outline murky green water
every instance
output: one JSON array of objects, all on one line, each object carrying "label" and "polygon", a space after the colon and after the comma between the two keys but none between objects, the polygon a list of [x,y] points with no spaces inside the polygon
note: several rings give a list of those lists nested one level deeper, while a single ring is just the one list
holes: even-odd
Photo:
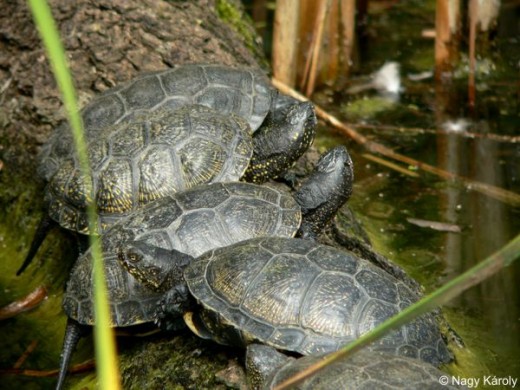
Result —
[{"label": "murky green water", "polygon": [[[433,42],[421,38],[421,30],[428,27],[424,17],[417,17],[418,8],[406,9],[405,4],[397,4],[392,9],[372,19],[372,38],[362,48],[363,74],[374,72],[387,61],[399,61],[404,89],[399,102],[382,101],[375,91],[352,95],[344,93],[325,93],[321,101],[327,102],[333,96],[334,106],[328,108],[348,123],[374,125],[374,128],[358,128],[359,132],[407,156],[479,182],[520,193],[520,145],[515,137],[520,135],[520,105],[518,97],[518,65],[520,58],[520,41],[512,34],[505,15],[499,32],[500,42],[496,51],[486,59],[479,62],[481,71],[477,77],[476,107],[472,110],[468,109],[466,67],[461,66],[451,84],[437,89],[432,77],[413,82],[409,77],[433,69]],[[366,150],[341,136],[324,129],[320,138],[325,146],[343,142],[349,147],[356,165],[355,193],[350,203],[368,230],[376,248],[400,264],[430,291],[482,260],[520,233],[520,208],[474,190],[460,182],[444,180],[431,174],[420,173],[420,178],[411,177],[365,158]],[[450,302],[444,310],[451,324],[464,340],[466,348],[456,350],[457,362],[448,369],[455,374],[467,378],[480,378],[480,388],[500,388],[483,382],[485,377],[520,378],[520,266],[518,262]],[[461,228],[459,233],[434,230],[411,223],[410,218],[434,221]],[[456,122],[462,118],[466,121],[466,132],[478,134],[473,137],[442,131],[446,121]],[[405,165],[396,163],[406,170],[415,172]]]},{"label": "murky green water", "polygon": [[[429,176],[417,179],[408,177],[362,158],[363,150],[349,143],[356,166],[357,175],[354,195],[350,203],[367,229],[375,247],[381,252],[398,263],[424,286],[427,291],[431,291],[499,249],[519,232],[519,211],[494,200],[466,189]],[[448,369],[455,374],[468,378],[482,378],[487,375],[495,375],[499,377],[518,376],[520,369],[520,293],[519,288],[520,268],[518,264],[502,271],[482,284],[472,288],[450,303],[444,310],[450,323],[467,345],[463,350],[453,346],[458,362]],[[414,218],[453,224],[463,229],[460,233],[443,232],[417,226],[409,222],[408,218]]]}]

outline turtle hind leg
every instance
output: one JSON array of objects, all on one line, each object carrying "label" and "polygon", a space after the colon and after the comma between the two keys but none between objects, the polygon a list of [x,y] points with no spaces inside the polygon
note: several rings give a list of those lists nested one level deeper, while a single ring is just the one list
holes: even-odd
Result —
[{"label": "turtle hind leg", "polygon": [[56,390],[62,389],[65,379],[69,365],[71,357],[81,337],[85,336],[91,329],[90,327],[80,324],[76,321],[69,318],[67,323],[61,355],[59,372],[58,379],[56,386]]},{"label": "turtle hind leg", "polygon": [[49,215],[46,212],[40,221],[34,236],[28,253],[22,265],[15,274],[18,276],[30,265],[43,241],[51,229],[52,230],[57,224],[55,221],[51,219]]},{"label": "turtle hind leg", "polygon": [[190,296],[186,283],[180,282],[164,294],[162,298],[158,301],[154,317],[154,322],[161,330],[170,331],[178,330],[184,327],[183,316],[195,306],[195,303]]}]

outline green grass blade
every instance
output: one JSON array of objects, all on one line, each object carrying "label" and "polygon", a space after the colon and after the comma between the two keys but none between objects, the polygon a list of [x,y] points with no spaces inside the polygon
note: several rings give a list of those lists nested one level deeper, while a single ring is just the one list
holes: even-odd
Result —
[{"label": "green grass blade", "polygon": [[520,235],[518,235],[504,247],[457,277],[402,311],[397,315],[387,320],[372,330],[336,352],[330,354],[324,359],[289,378],[274,389],[277,390],[287,389],[301,382],[340,358],[346,357],[375,341],[394,329],[398,328],[425,313],[447,302],[469,288],[476,285],[511,264],[520,257]]},{"label": "green grass blade", "polygon": [[[82,125],[78,110],[75,91],[59,35],[49,7],[45,0],[28,0],[34,19],[47,53],[52,69],[63,99],[73,136],[83,178],[90,184],[90,171]],[[94,334],[95,338],[98,381],[101,389],[120,389],[119,372],[113,331],[110,325],[110,317],[100,243],[96,235],[90,235],[92,256],[94,264],[95,304],[95,324]],[[95,206],[92,202],[87,211],[90,231],[95,231],[98,224]]]}]

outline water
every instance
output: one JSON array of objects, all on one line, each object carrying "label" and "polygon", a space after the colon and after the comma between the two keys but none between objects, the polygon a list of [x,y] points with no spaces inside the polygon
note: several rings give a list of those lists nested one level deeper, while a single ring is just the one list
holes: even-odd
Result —
[{"label": "water", "polygon": [[[381,252],[401,265],[429,291],[434,289],[469,268],[500,248],[518,232],[518,210],[482,195],[428,176],[418,179],[408,177],[363,159],[359,150],[352,155],[357,164],[357,182],[351,204],[369,232],[375,247]],[[516,264],[499,273],[480,285],[472,288],[450,303],[445,310],[449,321],[466,343],[466,350],[458,350],[458,367],[452,368],[466,377],[492,374],[502,377],[520,372],[520,329],[518,320],[520,313],[520,293],[518,285],[520,267]],[[436,231],[425,227],[419,227],[409,222],[409,217],[452,224],[461,228],[461,233]],[[360,149],[351,146],[351,150]]]},{"label": "water", "polygon": [[[520,191],[520,144],[518,139],[520,124],[518,90],[518,65],[520,57],[520,43],[516,37],[507,34],[508,26],[501,27],[498,49],[490,58],[480,61],[480,71],[477,76],[476,107],[471,109],[467,100],[466,66],[460,66],[450,84],[439,87],[431,77],[420,81],[413,81],[408,77],[433,70],[433,42],[422,39],[419,32],[424,26],[424,18],[411,19],[412,12],[400,3],[388,13],[372,19],[372,37],[362,48],[363,74],[353,74],[360,76],[374,72],[387,61],[399,61],[404,90],[398,102],[383,98],[373,90],[352,95],[341,91],[322,91],[316,95],[319,101],[344,121],[359,125],[358,131],[404,155],[478,182],[508,190],[518,195]],[[317,141],[325,146],[343,142],[349,147],[356,165],[356,183],[351,205],[368,230],[375,247],[381,252],[401,265],[429,291],[458,275],[499,249],[520,233],[520,208],[518,204],[505,202],[474,189],[460,181],[445,180],[432,174],[421,172],[396,161],[405,174],[367,159],[365,149],[340,135],[333,135],[330,129],[323,129]],[[485,376],[520,377],[520,267],[519,261],[481,284],[468,290],[443,309],[449,321],[467,345],[464,349],[455,348],[457,362],[447,369],[455,375],[465,378],[481,378],[481,388],[498,388],[482,382]],[[418,226],[410,222],[411,218],[445,223],[448,228],[459,227],[461,232],[446,232]],[[447,122],[464,127],[462,132],[446,134]],[[419,173],[419,178],[406,175]]]}]

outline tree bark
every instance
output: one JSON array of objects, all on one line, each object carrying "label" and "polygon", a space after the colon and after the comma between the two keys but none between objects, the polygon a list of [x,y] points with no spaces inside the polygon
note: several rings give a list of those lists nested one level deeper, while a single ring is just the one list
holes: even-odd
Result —
[{"label": "tree bark", "polygon": [[[245,39],[219,18],[218,11],[224,2],[207,0],[188,1],[134,0],[51,0],[50,4],[66,50],[81,105],[89,101],[94,95],[131,78],[140,72],[163,69],[173,65],[194,62],[219,63],[230,65],[243,64],[259,67],[259,61],[245,43]],[[38,148],[48,137],[53,128],[64,118],[60,96],[29,10],[25,0],[3,0],[0,22],[0,136],[3,148],[2,152],[4,163],[14,158],[18,164],[31,160]]]},{"label": "tree bark", "polygon": [[[58,364],[65,317],[61,309],[61,295],[74,255],[69,249],[74,244],[59,230],[47,238],[32,267],[19,277],[14,275],[27,250],[43,208],[43,182],[36,177],[37,152],[53,130],[65,118],[59,93],[43,48],[25,0],[2,0],[0,16],[0,222],[0,280],[2,304],[21,298],[40,284],[48,286],[49,298],[28,316],[24,314],[3,323],[0,347],[3,352],[0,367],[13,367],[23,350],[36,339],[39,345],[23,364],[23,369],[44,370],[55,369]],[[178,64],[198,62],[258,66],[266,61],[262,57],[254,31],[236,0],[163,1],[159,0],[50,0],[50,4],[67,54],[81,107],[97,94],[142,72],[163,69]],[[236,360],[242,353],[202,341],[187,331],[181,334],[118,340],[124,388],[172,388],[177,385],[186,388],[226,388],[225,384],[214,374],[224,369],[238,367]],[[31,387],[52,388],[56,378],[40,378],[12,375],[0,379],[6,387],[19,388]],[[95,376],[92,372],[87,378],[70,375],[66,385],[75,388],[95,387]],[[92,357],[91,340],[87,340],[78,347],[73,364]],[[233,22],[223,22],[223,16],[232,18]]]}]

